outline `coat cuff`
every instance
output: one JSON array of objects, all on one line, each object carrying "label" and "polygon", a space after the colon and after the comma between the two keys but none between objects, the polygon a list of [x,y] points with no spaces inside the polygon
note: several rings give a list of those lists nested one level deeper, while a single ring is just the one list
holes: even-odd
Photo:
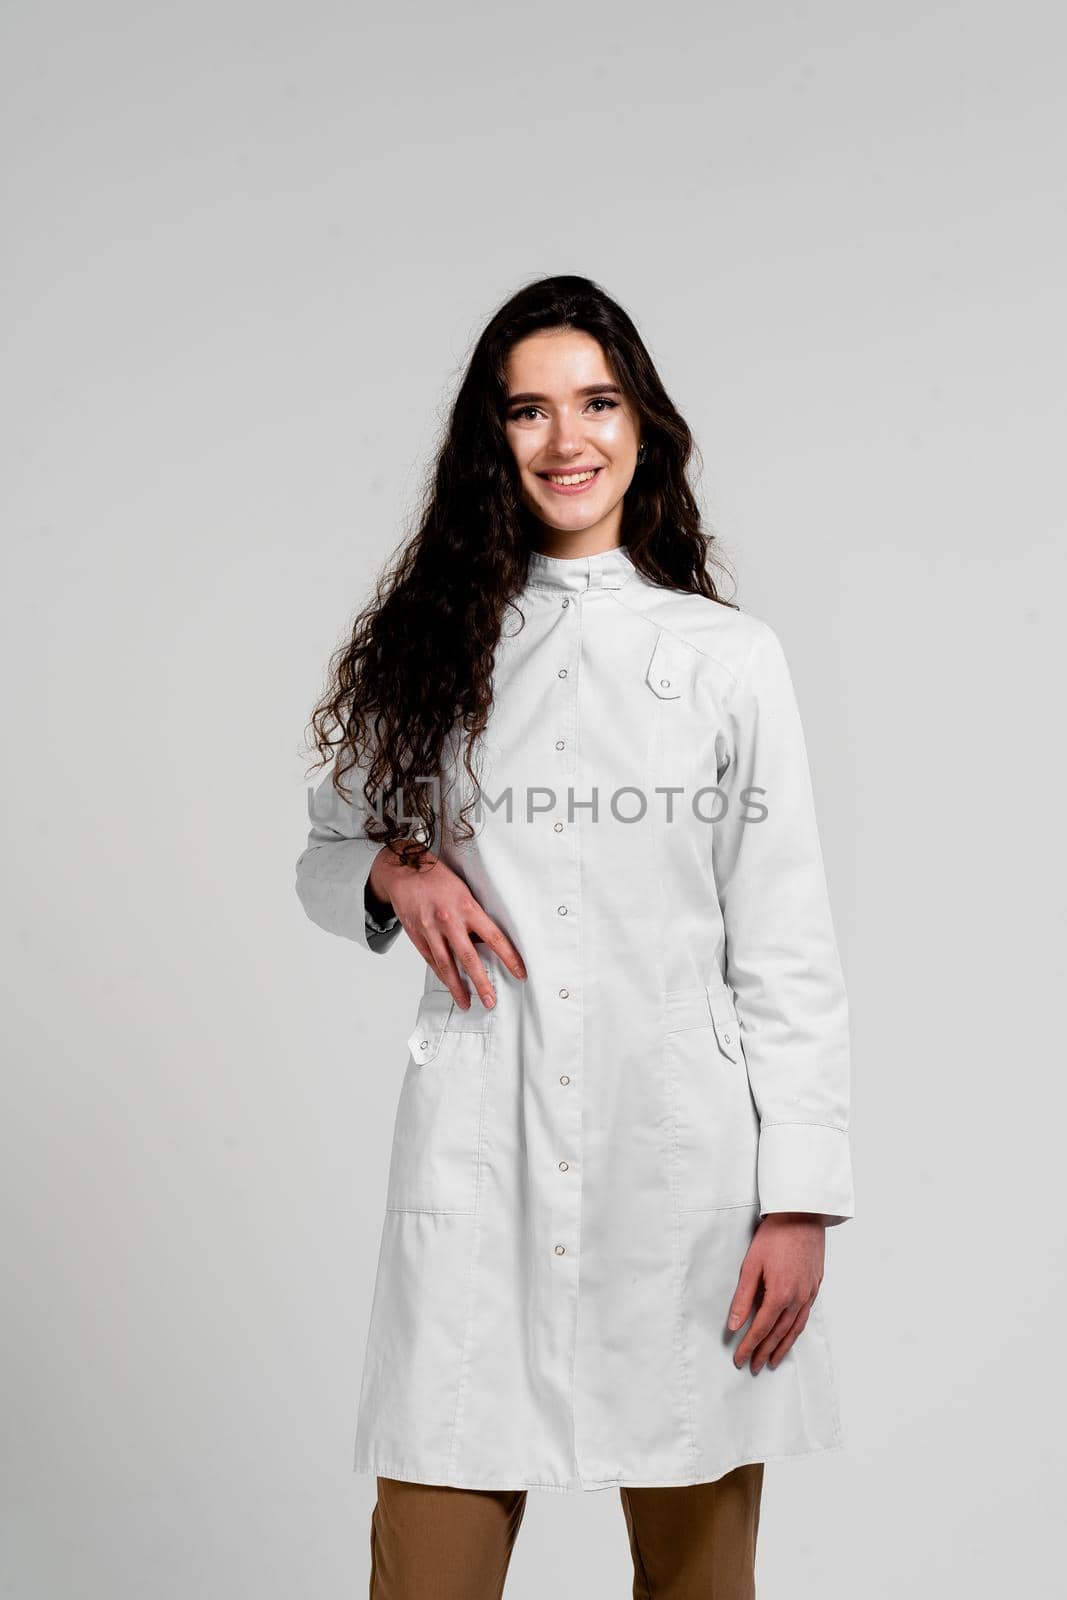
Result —
[{"label": "coat cuff", "polygon": [[827,1216],[834,1224],[854,1216],[853,1184],[849,1140],[846,1130],[824,1124],[772,1123],[761,1127],[758,1154],[758,1190],[761,1216],[781,1211],[817,1213]]},{"label": "coat cuff", "polygon": [[368,899],[368,886],[371,867],[382,846],[380,842],[357,837],[308,848],[297,862],[296,891],[308,917],[327,931],[357,942],[375,953],[385,954],[399,936],[402,925],[395,915],[382,922],[373,915]]}]

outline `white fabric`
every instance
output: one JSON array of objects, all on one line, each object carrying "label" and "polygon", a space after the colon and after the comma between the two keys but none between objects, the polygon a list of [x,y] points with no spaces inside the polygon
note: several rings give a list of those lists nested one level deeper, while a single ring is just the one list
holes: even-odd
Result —
[{"label": "white fabric", "polygon": [[[848,1130],[849,1035],[846,996],[829,909],[805,746],[790,676],[776,633],[755,617],[645,580],[622,547],[575,560],[532,554],[527,583],[498,647],[475,840],[455,845],[446,832],[470,786],[447,795],[434,846],[519,948],[530,974],[524,982],[486,955],[498,1005],[461,1010],[427,966],[424,997],[397,1029],[398,1108],[358,1415],[354,1470],[433,1484],[565,1491],[706,1482],[745,1462],[806,1455],[842,1444],[827,1332],[820,1302],[779,1368],[735,1368],[725,1322],[744,1252],[762,1213],[816,1211],[840,1222],[854,1214]],[[385,954],[402,931],[395,918],[375,924],[363,898],[376,846],[361,836],[362,810],[332,807],[327,774],[316,793],[316,820],[297,866],[297,894],[318,926]]]}]

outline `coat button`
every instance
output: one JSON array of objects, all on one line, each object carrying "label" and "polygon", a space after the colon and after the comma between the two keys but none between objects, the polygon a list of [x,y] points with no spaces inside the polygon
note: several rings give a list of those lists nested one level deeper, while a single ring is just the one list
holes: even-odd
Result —
[{"label": "coat button", "polygon": [[562,987],[559,991],[559,997],[564,998],[568,998],[570,993],[568,989]]},{"label": "coat button", "polygon": [[562,1085],[566,1085],[569,1084],[570,1080],[569,1076],[565,1074],[561,1075],[559,1080]]},{"label": "coat button", "polygon": [[559,1168],[561,1171],[565,1171],[569,1169],[569,1164],[565,1161],[561,1161],[559,1164]]},{"label": "coat button", "polygon": [[561,740],[556,741],[555,748],[558,750],[563,750],[565,747],[565,742]]},{"label": "coat button", "polygon": [[726,1044],[731,1043],[731,1035],[728,1033],[724,1033],[723,1037]]},{"label": "coat button", "polygon": [[557,908],[558,914],[563,915],[567,915],[567,909],[564,905]]},{"label": "coat button", "polygon": [[559,678],[566,678],[568,674],[567,673],[567,669],[559,669],[558,674]]},{"label": "coat button", "polygon": [[562,607],[565,608],[569,606],[570,602],[568,598],[564,598],[562,601]]},{"label": "coat button", "polygon": [[563,831],[563,826],[562,822],[557,821],[554,825],[554,831],[559,832]]},{"label": "coat button", "polygon": [[670,679],[661,679],[660,681],[662,687],[670,687]]},{"label": "coat button", "polygon": [[565,1247],[561,1244],[557,1244],[555,1247],[555,1252],[557,1255],[561,1255],[565,1253]]}]

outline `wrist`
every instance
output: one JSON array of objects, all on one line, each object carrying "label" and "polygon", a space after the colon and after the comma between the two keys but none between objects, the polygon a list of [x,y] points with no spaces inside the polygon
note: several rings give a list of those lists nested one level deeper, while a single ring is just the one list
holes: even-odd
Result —
[{"label": "wrist", "polygon": [[379,911],[391,913],[393,908],[389,896],[387,886],[390,863],[396,861],[395,853],[385,844],[373,860],[367,882],[368,893]]}]

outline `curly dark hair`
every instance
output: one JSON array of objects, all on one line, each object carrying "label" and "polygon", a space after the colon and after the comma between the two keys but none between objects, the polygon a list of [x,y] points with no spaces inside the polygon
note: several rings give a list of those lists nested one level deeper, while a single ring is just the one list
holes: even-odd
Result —
[{"label": "curly dark hair", "polygon": [[[599,342],[613,376],[638,418],[644,454],[623,500],[621,539],[636,567],[655,583],[737,608],[720,594],[708,566],[730,573],[711,532],[705,532],[686,471],[696,448],[689,428],[669,398],[632,319],[599,285],[582,276],[559,275],[529,283],[499,307],[477,341],[457,394],[420,510],[418,531],[395,552],[329,665],[326,686],[309,722],[321,767],[336,755],[332,786],[347,802],[352,796],[342,780],[356,767],[363,776],[367,836],[389,844],[406,864],[419,866],[436,828],[434,782],[440,785],[445,744],[459,728],[465,733],[463,768],[474,779],[473,751],[491,713],[493,660],[506,609],[525,585],[529,549],[536,547],[539,524],[521,501],[516,463],[506,435],[507,359],[514,344],[539,330],[581,329]],[[456,818],[471,836],[465,805]]]}]

